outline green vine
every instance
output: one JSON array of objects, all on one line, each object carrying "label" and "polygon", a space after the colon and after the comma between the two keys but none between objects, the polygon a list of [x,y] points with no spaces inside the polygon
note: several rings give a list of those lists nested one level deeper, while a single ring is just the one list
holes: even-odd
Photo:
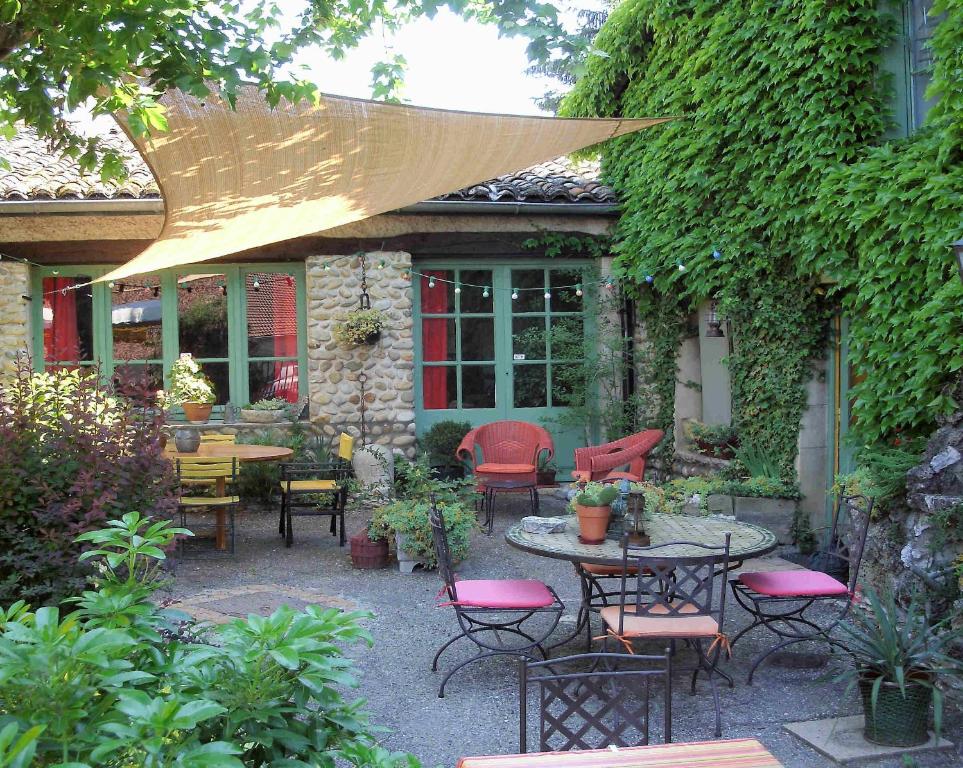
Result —
[{"label": "green vine", "polygon": [[790,480],[812,361],[825,353],[829,302],[823,294],[827,275],[836,281],[830,296],[850,318],[854,360],[863,379],[852,408],[860,436],[873,441],[895,430],[919,434],[929,432],[937,415],[953,408],[948,386],[963,365],[962,292],[948,244],[960,235],[959,190],[963,188],[963,65],[963,9],[957,3],[937,2],[934,11],[948,14],[932,38],[936,64],[932,92],[940,97],[926,130],[903,142],[882,144],[887,124],[886,94],[881,87],[881,53],[894,34],[893,18],[879,12],[876,0],[826,5],[823,1],[726,3],[719,0],[626,0],[614,10],[597,37],[587,73],[563,104],[563,114],[575,116],[681,116],[665,125],[609,142],[603,149],[603,167],[624,207],[613,247],[618,272],[638,286],[640,309],[653,352],[648,382],[659,395],[660,422],[671,424],[680,318],[710,296],[719,299],[721,313],[732,321],[735,347],[730,359],[734,419],[745,444],[770,452]]}]

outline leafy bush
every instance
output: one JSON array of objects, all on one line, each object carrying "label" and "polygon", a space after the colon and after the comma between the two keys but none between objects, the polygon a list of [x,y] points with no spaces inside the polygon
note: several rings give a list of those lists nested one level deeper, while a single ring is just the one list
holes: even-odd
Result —
[{"label": "leafy bush", "polygon": [[459,461],[455,454],[459,444],[473,426],[468,422],[459,422],[452,420],[444,420],[434,424],[420,439],[421,446],[428,453],[431,460],[435,465],[446,466],[458,465]]},{"label": "leafy bush", "polygon": [[213,404],[216,398],[212,382],[203,372],[200,366],[192,357],[191,353],[183,353],[171,365],[169,376],[170,384],[170,389],[158,393],[159,399],[164,408],[190,403]]},{"label": "leafy bush", "polygon": [[282,398],[265,398],[250,404],[243,406],[244,409],[259,411],[266,411],[287,410],[293,404]]},{"label": "leafy bush", "polygon": [[[118,395],[101,381],[99,371],[91,369],[55,370],[32,374],[27,359],[19,359],[16,375],[0,387],[0,558],[0,604],[20,598],[36,604],[52,604],[85,586],[90,568],[76,561],[81,549],[73,538],[137,506],[161,517],[172,516],[176,505],[175,480],[170,462],[164,458],[161,443],[161,415]],[[145,394],[136,400],[146,403],[150,398]]]},{"label": "leafy bush", "polygon": [[743,445],[736,449],[735,458],[740,466],[745,469],[750,478],[762,478],[779,481],[781,477],[781,469],[778,459],[769,452],[756,445]]},{"label": "leafy bush", "polygon": [[32,611],[21,600],[0,613],[0,710],[3,714],[0,749],[16,738],[21,755],[37,754],[33,766],[169,768],[259,768],[274,765],[334,766],[337,762],[382,768],[418,765],[412,756],[390,753],[376,746],[362,703],[347,701],[342,689],[355,685],[350,661],[343,656],[341,644],[371,640],[357,623],[366,615],[310,606],[300,613],[284,606],[267,617],[253,617],[205,630],[155,606],[155,572],[174,536],[187,533],[164,522],[152,523],[135,512],[81,538],[98,547],[90,555],[102,573],[96,587],[75,599],[78,608],[65,617],[53,606]]},{"label": "leafy bush", "polygon": [[720,458],[732,458],[735,450],[739,444],[737,429],[729,425],[703,424],[694,420],[689,427],[693,442],[700,453]]},{"label": "leafy bush", "polygon": [[663,485],[667,510],[678,513],[694,496],[698,495],[701,508],[704,514],[708,513],[707,498],[714,494],[752,497],[797,499],[801,497],[798,486],[777,479],[758,477],[741,480],[718,475],[705,477],[699,476],[675,479]]},{"label": "leafy bush", "polygon": [[333,331],[334,337],[339,344],[349,347],[370,344],[387,326],[389,317],[383,312],[376,309],[359,309],[349,313],[336,324]]}]

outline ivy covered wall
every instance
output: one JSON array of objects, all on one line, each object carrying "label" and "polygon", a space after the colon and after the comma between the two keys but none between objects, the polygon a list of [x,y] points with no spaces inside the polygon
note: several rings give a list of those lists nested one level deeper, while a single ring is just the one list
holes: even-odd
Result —
[{"label": "ivy covered wall", "polygon": [[[898,144],[884,144],[888,104],[880,54],[893,35],[893,20],[878,12],[876,0],[830,3],[821,0],[721,2],[710,0],[624,0],[600,31],[587,73],[564,103],[563,113],[576,116],[678,115],[674,122],[607,143],[602,167],[620,196],[624,211],[616,233],[617,270],[638,286],[640,311],[655,342],[676,343],[681,319],[700,300],[715,295],[735,328],[735,351],[731,359],[734,419],[746,442],[771,452],[790,476],[811,364],[827,348],[826,319],[837,303],[850,315],[854,362],[865,376],[852,410],[864,439],[881,439],[896,431],[925,434],[952,403],[941,392],[961,366],[963,294],[948,244],[961,233],[960,50],[963,10],[957,2],[937,34],[937,86],[945,93],[925,132]],[[667,394],[675,374],[673,360],[659,359],[647,371]]]}]

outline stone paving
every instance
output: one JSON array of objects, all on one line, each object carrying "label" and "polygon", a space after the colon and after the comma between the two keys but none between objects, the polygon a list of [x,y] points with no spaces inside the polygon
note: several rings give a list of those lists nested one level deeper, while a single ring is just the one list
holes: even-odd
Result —
[{"label": "stone paving", "polygon": [[[324,519],[299,519],[294,547],[287,550],[278,536],[276,513],[248,511],[239,514],[237,557],[184,561],[178,565],[171,595],[177,606],[206,621],[221,622],[249,613],[265,614],[285,603],[297,608],[312,603],[348,609],[358,608],[374,614],[366,625],[376,639],[373,648],[353,647],[348,654],[357,660],[361,681],[359,695],[365,697],[374,722],[390,729],[383,741],[389,748],[413,752],[427,766],[453,766],[462,755],[517,752],[518,703],[516,663],[501,657],[470,665],[453,677],[443,700],[436,695],[441,674],[429,671],[434,650],[456,630],[452,611],[434,606],[440,584],[437,573],[417,571],[411,575],[399,575],[396,565],[375,572],[352,569],[347,547],[340,550]],[[860,710],[855,694],[844,695],[843,687],[831,681],[833,667],[814,645],[808,653],[793,654],[759,671],[753,686],[745,685],[749,662],[769,641],[759,632],[745,636],[723,668],[735,678],[735,688],[721,687],[724,737],[757,737],[789,768],[825,768],[836,764],[785,731],[782,723],[858,714]],[[494,536],[475,534],[471,556],[458,568],[462,578],[539,578],[554,587],[568,607],[560,631],[572,627],[578,603],[578,583],[569,563],[534,556],[509,548],[502,537],[506,526],[525,513],[518,499],[499,500]],[[689,694],[687,675],[673,679],[673,734],[675,742],[712,739],[713,721],[711,697],[703,679],[695,696]],[[956,746],[950,751],[916,754],[907,763],[901,758],[888,758],[871,763],[882,768],[939,768],[962,765],[963,719],[956,711],[946,713],[944,733]],[[727,604],[727,631],[731,635],[748,621],[747,615],[731,600]],[[442,668],[470,655],[468,643],[447,652]],[[367,516],[358,509],[348,512],[348,535],[360,529]],[[773,557],[765,567],[793,567]],[[577,642],[557,652],[580,652]]]}]

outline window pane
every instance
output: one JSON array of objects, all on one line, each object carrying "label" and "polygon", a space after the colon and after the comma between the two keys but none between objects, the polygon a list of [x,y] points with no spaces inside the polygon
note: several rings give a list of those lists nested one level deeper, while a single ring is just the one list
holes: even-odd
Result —
[{"label": "window pane", "polygon": [[91,281],[91,277],[86,275],[69,277],[45,277],[42,282],[43,298],[42,316],[43,320],[44,360],[52,362],[77,362],[93,360],[93,306],[91,286],[76,289],[72,287]]},{"label": "window pane", "polygon": [[514,407],[518,408],[529,407],[542,407],[547,406],[547,385],[546,378],[547,366],[543,364],[532,365],[524,364],[515,364],[514,369]]},{"label": "window pane", "polygon": [[[528,270],[511,270],[512,289],[518,289],[518,298],[512,301],[512,309],[513,313],[536,312],[543,312],[545,308],[544,287],[544,271],[540,269],[532,269]],[[528,288],[537,290],[524,290]]]},{"label": "window pane", "polygon": [[584,320],[582,315],[574,316],[551,317],[551,355],[553,360],[582,360],[586,355],[584,343]]},{"label": "window pane", "polygon": [[422,371],[424,408],[427,410],[457,408],[457,375],[455,366],[425,366]]},{"label": "window pane", "polygon": [[292,403],[298,402],[299,388],[298,364],[295,359],[287,361],[269,361],[253,362],[249,364],[249,386],[251,402],[269,398],[280,398]]},{"label": "window pane", "polygon": [[[450,282],[441,282],[442,279],[451,281],[453,277],[452,272],[445,270],[426,270],[421,274],[426,275],[421,278],[421,314],[437,314],[454,312],[454,285]],[[430,276],[438,279],[431,288]]]},{"label": "window pane", "polygon": [[297,335],[298,331],[296,304],[296,282],[293,275],[286,273],[250,273],[245,276],[248,351],[249,357],[295,357],[298,353]]},{"label": "window pane", "polygon": [[164,388],[163,377],[163,364],[127,363],[122,363],[114,367],[113,382],[117,392],[137,402],[152,405],[156,397],[157,391]]},{"label": "window pane", "polygon": [[581,270],[550,270],[551,299],[550,304],[552,312],[582,312],[582,297],[577,296],[576,289],[571,287],[563,288],[559,286],[570,286],[582,284],[583,278]]},{"label": "window pane", "polygon": [[576,384],[581,384],[580,378],[581,366],[567,366],[554,364],[552,368],[552,388],[551,393],[553,406],[561,406],[577,404],[573,399]]},{"label": "window pane", "polygon": [[[465,313],[493,313],[493,301],[492,272],[488,270],[461,270],[460,275],[460,281],[464,284],[460,296],[460,312]],[[471,287],[479,285],[487,287],[489,295],[484,297],[485,288]]]},{"label": "window pane", "polygon": [[471,365],[462,367],[462,409],[483,408],[491,408],[495,406],[495,371],[494,366],[479,366]]},{"label": "window pane", "polygon": [[228,354],[228,332],[226,284],[225,276],[221,274],[185,275],[178,278],[178,317],[179,353],[189,352],[196,358],[226,358]]},{"label": "window pane", "polygon": [[422,361],[454,361],[456,357],[455,341],[456,342],[455,319],[438,318],[422,319]]},{"label": "window pane", "polygon": [[462,360],[494,360],[494,320],[490,318],[462,318],[461,322],[462,340]]},{"label": "window pane", "polygon": [[516,357],[513,359],[538,360],[546,359],[546,347],[545,322],[543,317],[527,317],[521,318],[515,317],[512,322],[513,338],[513,356],[524,355],[524,357]]},{"label": "window pane", "polygon": [[202,370],[211,380],[213,384],[215,392],[215,405],[222,405],[230,400],[229,379],[229,370],[227,362],[220,362],[214,363],[204,362],[200,362],[200,366]]},{"label": "window pane", "polygon": [[114,361],[157,360],[162,358],[161,301],[160,285],[134,285],[119,283],[111,290],[111,321],[113,345],[113,357]]}]

